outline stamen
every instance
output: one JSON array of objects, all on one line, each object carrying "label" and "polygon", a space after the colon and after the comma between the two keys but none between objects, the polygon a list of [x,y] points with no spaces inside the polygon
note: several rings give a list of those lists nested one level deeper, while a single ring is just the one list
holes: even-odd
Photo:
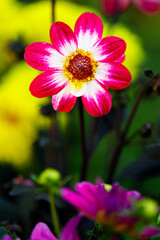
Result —
[{"label": "stamen", "polygon": [[93,80],[95,76],[96,68],[98,67],[99,63],[91,57],[91,52],[87,52],[80,49],[76,49],[78,50],[75,52],[70,56],[66,57],[66,63],[63,68],[64,71],[67,76],[68,77],[71,84],[74,85],[74,89],[76,90],[82,87],[83,85],[83,83],[87,83],[89,81]]}]

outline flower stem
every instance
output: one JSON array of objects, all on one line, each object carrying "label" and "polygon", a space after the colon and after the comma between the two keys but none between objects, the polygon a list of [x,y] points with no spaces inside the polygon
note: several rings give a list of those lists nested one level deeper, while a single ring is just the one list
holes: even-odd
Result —
[{"label": "flower stem", "polygon": [[56,21],[55,20],[55,0],[51,0],[52,4],[52,22]]},{"label": "flower stem", "polygon": [[60,227],[58,215],[56,210],[55,203],[54,194],[51,189],[48,189],[48,193],[50,205],[52,220],[56,236],[59,238],[60,234]]},{"label": "flower stem", "polygon": [[85,137],[84,122],[84,117],[83,106],[81,98],[79,96],[78,101],[79,118],[80,130],[80,140],[82,156],[81,171],[80,179],[81,181],[86,179],[88,164],[88,159],[86,145]]},{"label": "flower stem", "polygon": [[93,118],[93,123],[91,129],[91,131],[89,139],[89,144],[88,155],[88,159],[90,159],[90,158],[94,152],[95,148],[95,144],[96,136],[97,131],[99,122],[99,118]]},{"label": "flower stem", "polygon": [[148,87],[151,85],[152,81],[151,79],[150,81],[146,82],[146,83],[142,89],[141,90],[137,98],[132,110],[126,123],[123,131],[121,135],[121,138],[117,146],[111,159],[109,170],[108,178],[107,183],[111,183],[113,182],[113,178],[118,164],[118,161],[119,159],[124,146],[126,143],[126,137],[129,129],[134,118],[136,112],[138,108],[140,102]]},{"label": "flower stem", "polygon": [[151,80],[147,82],[146,83],[144,86],[141,90],[134,105],[130,115],[127,121],[122,135],[123,135],[124,138],[127,134],[132,122],[138,107],[141,100],[146,91],[151,84],[152,82],[152,80]]}]

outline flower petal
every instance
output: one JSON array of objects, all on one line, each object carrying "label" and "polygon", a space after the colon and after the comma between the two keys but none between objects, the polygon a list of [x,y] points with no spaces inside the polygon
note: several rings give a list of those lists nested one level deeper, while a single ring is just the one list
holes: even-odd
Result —
[{"label": "flower petal", "polygon": [[65,57],[58,52],[57,51],[52,45],[47,43],[41,42],[37,42],[31,44],[26,47],[24,57],[27,63],[32,67],[38,70],[43,71],[49,70],[56,67],[58,68],[62,68],[64,64],[65,58]]},{"label": "flower petal", "polygon": [[86,91],[82,97],[82,101],[87,112],[93,116],[95,117],[99,117],[109,112],[111,108],[111,102],[112,102],[110,93],[109,92],[109,91],[99,84],[96,80],[91,80],[93,81],[88,82]]},{"label": "flower petal", "polygon": [[51,232],[47,225],[45,223],[41,222],[37,223],[33,230],[31,235],[30,240],[58,240]]},{"label": "flower petal", "polygon": [[113,62],[111,63],[100,63],[100,65],[98,66],[95,78],[106,87],[109,88],[116,90],[125,88],[129,86],[130,84],[131,79],[131,75],[127,68],[125,67],[121,64],[117,62]]},{"label": "flower petal", "polygon": [[67,223],[62,232],[62,234],[60,238],[60,240],[67,240],[65,239],[74,240],[80,240],[80,239],[76,231],[76,227],[77,228],[80,221],[82,217],[82,215],[79,215],[73,218]]},{"label": "flower petal", "polygon": [[82,196],[69,189],[65,188],[62,188],[61,193],[62,196],[65,200],[71,204],[80,211],[86,215],[92,217],[90,218],[94,218],[96,216],[97,212],[97,207],[92,204],[90,204],[90,202]]},{"label": "flower petal", "polygon": [[94,204],[96,201],[95,195],[97,194],[97,187],[94,185],[90,183],[83,181],[84,182],[77,183],[76,186],[76,191],[89,201],[92,204]]},{"label": "flower petal", "polygon": [[50,30],[50,37],[54,47],[55,47],[55,49],[65,56],[71,55],[71,54],[77,50],[77,46],[78,46],[77,40],[75,35],[71,28],[66,24],[62,22],[55,22],[57,23],[53,23]]},{"label": "flower petal", "polygon": [[141,198],[141,195],[138,191],[134,190],[130,190],[132,191],[128,191],[127,194],[127,198],[131,199],[131,200],[135,199],[133,200],[137,200]]},{"label": "flower petal", "polygon": [[152,12],[150,13],[158,11],[159,7],[159,0],[134,0],[135,3],[139,9],[145,12]]},{"label": "flower petal", "polygon": [[103,25],[101,20],[96,14],[87,12],[85,13],[83,13],[77,20],[75,26],[75,35],[77,36],[78,42],[78,48],[79,48],[85,51],[90,51],[91,47],[99,40],[101,39],[103,30]]},{"label": "flower petal", "polygon": [[96,44],[95,44],[91,50],[92,55],[94,59],[98,61],[105,62],[114,61],[120,58],[124,53],[126,49],[126,44],[124,40],[120,38],[116,37],[106,37],[102,39]]},{"label": "flower petal", "polygon": [[81,97],[83,95],[87,85],[87,83],[80,82],[79,84],[81,85],[77,88],[76,87],[74,83],[72,84],[73,83],[69,83],[69,87],[71,94],[75,96],[76,97]]},{"label": "flower petal", "polygon": [[61,90],[66,86],[68,82],[68,78],[65,78],[64,73],[62,70],[52,69],[54,70],[47,71],[41,74],[34,79],[31,84],[29,90],[30,90],[32,95],[39,98],[51,96],[54,94],[55,94]]},{"label": "flower petal", "polygon": [[119,59],[115,60],[115,62],[119,62],[120,63],[124,62],[125,58],[125,54],[123,54]]},{"label": "flower petal", "polygon": [[54,110],[57,110],[62,112],[66,112],[70,111],[74,107],[77,97],[73,96],[70,92],[69,86],[67,83],[67,86],[62,90],[58,93],[52,96],[52,103]]},{"label": "flower petal", "polygon": [[1,240],[13,240],[12,237],[7,234],[5,234],[2,238]]}]

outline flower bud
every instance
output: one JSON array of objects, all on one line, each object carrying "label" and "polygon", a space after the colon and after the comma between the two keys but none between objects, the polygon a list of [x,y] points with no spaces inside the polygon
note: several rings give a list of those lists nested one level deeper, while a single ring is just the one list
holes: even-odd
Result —
[{"label": "flower bud", "polygon": [[158,206],[157,202],[153,200],[148,198],[146,198],[142,199],[143,200],[137,202],[136,209],[137,214],[147,220],[148,218],[148,220],[155,219],[157,214]]},{"label": "flower bud", "polygon": [[57,170],[50,168],[45,169],[42,173],[41,173],[37,179],[37,182],[42,185],[47,186],[51,186],[56,184],[61,180],[61,176],[59,172]]},{"label": "flower bud", "polygon": [[145,69],[144,72],[145,76],[150,78],[154,78],[154,75],[153,71],[149,69]]},{"label": "flower bud", "polygon": [[9,51],[13,52],[18,58],[19,59],[24,59],[25,46],[24,45],[21,41],[19,41],[13,40],[15,41],[11,41],[8,46]]},{"label": "flower bud", "polygon": [[56,114],[55,113],[55,112],[53,108],[51,103],[48,104],[44,105],[43,105],[40,110],[42,114],[43,115],[49,117]]},{"label": "flower bud", "polygon": [[114,16],[125,11],[128,7],[130,3],[129,1],[123,0],[101,0],[100,2],[100,6],[103,13],[108,15],[110,16]]},{"label": "flower bud", "polygon": [[155,81],[153,87],[153,91],[158,95],[160,95],[160,73],[155,76]]},{"label": "flower bud", "polygon": [[144,124],[140,130],[140,132],[139,132],[141,137],[143,138],[147,138],[151,137],[152,133],[153,126],[152,123],[148,122]]}]

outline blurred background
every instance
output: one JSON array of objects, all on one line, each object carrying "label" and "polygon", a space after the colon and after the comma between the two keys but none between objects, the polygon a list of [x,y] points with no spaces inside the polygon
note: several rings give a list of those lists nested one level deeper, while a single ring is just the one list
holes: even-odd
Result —
[{"label": "blurred background", "polygon": [[[23,57],[25,47],[29,44],[35,42],[50,42],[49,31],[53,20],[52,3],[48,0],[8,0],[0,2],[1,13],[0,18],[0,221],[2,225],[6,222],[13,223],[33,224],[31,220],[39,203],[35,203],[33,194],[26,193],[20,196],[13,191],[14,182],[23,183],[23,178],[28,179],[33,173],[38,174],[47,167],[53,167],[59,170],[63,176],[72,175],[72,187],[79,178],[79,173],[81,157],[79,138],[79,128],[77,104],[70,113],[53,112],[50,99],[37,99],[30,94],[29,89],[30,82],[40,73],[27,65]],[[90,159],[87,180],[94,182],[96,177],[100,176],[105,180],[108,173],[108,165],[118,141],[115,132],[117,121],[123,127],[137,96],[147,79],[144,73],[144,69],[151,69],[155,75],[160,73],[160,13],[147,14],[132,6],[125,12],[113,18],[107,15],[98,0],[71,0],[65,1],[55,0],[54,20],[65,22],[74,29],[75,20],[85,11],[97,13],[102,19],[104,24],[104,37],[113,35],[124,39],[127,43],[126,58],[124,64],[132,74],[132,85],[123,91],[112,92],[113,108],[109,114],[98,119],[97,126],[97,132],[92,142],[92,128],[95,119],[85,111],[85,127],[87,144],[90,148]],[[131,142],[123,148],[114,179],[120,181],[121,185],[129,189],[136,189],[145,195],[160,200],[160,106],[160,98],[150,87],[140,104],[128,134],[130,136],[141,129]],[[116,108],[120,109],[120,120],[116,118]],[[147,125],[147,133],[143,134],[146,129]]]}]

